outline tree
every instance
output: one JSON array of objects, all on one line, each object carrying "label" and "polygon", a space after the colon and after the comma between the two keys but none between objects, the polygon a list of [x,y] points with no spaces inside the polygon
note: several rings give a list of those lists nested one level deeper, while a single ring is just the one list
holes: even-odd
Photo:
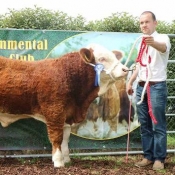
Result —
[{"label": "tree", "polygon": [[69,16],[65,13],[59,11],[53,12],[51,10],[43,9],[40,7],[34,6],[34,8],[26,8],[19,11],[17,11],[13,9],[9,9],[9,13],[7,13],[4,15],[0,16],[0,24],[1,28],[7,28],[26,29],[39,29],[44,30],[42,29],[53,30],[78,30],[83,29],[85,21],[85,19],[81,16],[80,15],[75,18]]}]

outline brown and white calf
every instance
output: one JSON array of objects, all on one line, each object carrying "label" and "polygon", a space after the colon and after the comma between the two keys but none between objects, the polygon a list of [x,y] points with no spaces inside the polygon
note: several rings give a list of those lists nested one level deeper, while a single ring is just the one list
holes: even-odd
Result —
[{"label": "brown and white calf", "polygon": [[[54,167],[60,167],[64,166],[64,163],[70,161],[69,155],[68,142],[71,130],[71,124],[82,122],[86,117],[87,110],[92,101],[98,96],[104,94],[117,80],[126,75],[123,69],[128,69],[123,65],[121,64],[114,53],[99,45],[92,44],[86,48],[83,48],[76,52],[69,53],[57,59],[45,59],[37,61],[29,62],[17,60],[13,60],[2,57],[0,57],[0,121],[2,126],[6,127],[10,124],[20,119],[31,118],[44,122],[47,126],[48,136],[52,146],[52,159],[54,163]],[[103,64],[104,68],[100,75],[99,82],[99,86],[94,85],[96,74],[94,68],[97,63]]]}]

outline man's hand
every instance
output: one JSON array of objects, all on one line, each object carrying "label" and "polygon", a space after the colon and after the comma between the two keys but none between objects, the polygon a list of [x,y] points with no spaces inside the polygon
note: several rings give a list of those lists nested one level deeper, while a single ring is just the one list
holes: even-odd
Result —
[{"label": "man's hand", "polygon": [[159,51],[163,53],[167,51],[166,50],[167,48],[165,43],[163,43],[155,41],[153,37],[151,36],[144,36],[145,40],[145,43],[149,46],[151,46]]},{"label": "man's hand", "polygon": [[146,36],[145,38],[145,42],[146,44],[151,46],[154,45],[154,38],[151,36]]},{"label": "man's hand", "polygon": [[128,84],[126,88],[128,94],[131,95],[135,92],[134,91],[131,84]]}]

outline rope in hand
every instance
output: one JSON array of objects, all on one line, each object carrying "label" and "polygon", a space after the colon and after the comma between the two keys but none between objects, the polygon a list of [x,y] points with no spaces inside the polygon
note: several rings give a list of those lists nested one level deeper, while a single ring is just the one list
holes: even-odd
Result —
[{"label": "rope in hand", "polygon": [[[143,37],[142,40],[141,45],[138,56],[136,60],[136,62],[139,62],[141,66],[146,67],[146,64],[143,64],[142,59],[143,54],[146,49],[146,54],[148,54],[148,48],[145,41],[146,38]],[[149,82],[147,88],[146,86],[147,93],[148,103],[148,107],[149,111],[148,111],[151,118],[154,124],[157,124],[157,121],[154,115],[152,110],[151,97],[150,89],[150,85]],[[148,60],[148,64],[152,63],[151,62],[151,58],[149,54]],[[146,77],[148,77],[148,68],[146,68]]]}]

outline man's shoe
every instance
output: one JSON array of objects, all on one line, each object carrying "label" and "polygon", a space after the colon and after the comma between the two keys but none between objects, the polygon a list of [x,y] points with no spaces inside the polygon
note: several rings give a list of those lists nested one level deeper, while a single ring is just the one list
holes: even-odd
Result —
[{"label": "man's shoe", "polygon": [[143,167],[147,166],[154,163],[152,162],[154,161],[147,160],[149,159],[144,158],[142,161],[135,163],[135,166],[139,167]]},{"label": "man's shoe", "polygon": [[154,170],[160,170],[164,169],[164,163],[160,162],[162,161],[157,160],[154,162],[153,169]]}]

